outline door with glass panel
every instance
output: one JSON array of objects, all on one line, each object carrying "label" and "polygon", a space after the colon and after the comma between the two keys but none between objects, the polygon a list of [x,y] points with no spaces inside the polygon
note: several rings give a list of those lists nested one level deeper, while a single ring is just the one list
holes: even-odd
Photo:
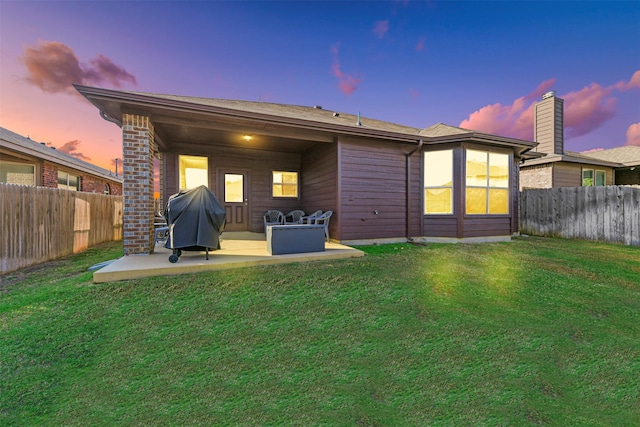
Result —
[{"label": "door with glass panel", "polygon": [[247,194],[249,173],[245,170],[224,170],[220,172],[220,180],[219,178],[221,200],[226,212],[226,220],[225,231],[247,231],[249,223],[248,219],[249,205],[249,199]]}]

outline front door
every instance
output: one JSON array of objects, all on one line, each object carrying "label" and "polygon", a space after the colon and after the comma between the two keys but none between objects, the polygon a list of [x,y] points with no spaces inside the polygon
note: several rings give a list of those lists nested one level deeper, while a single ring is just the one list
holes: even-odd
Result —
[{"label": "front door", "polygon": [[219,181],[222,187],[219,194],[222,194],[222,203],[226,212],[226,222],[225,231],[247,231],[249,228],[248,214],[249,210],[249,200],[247,190],[249,188],[248,181],[249,173],[245,170],[221,170]]}]

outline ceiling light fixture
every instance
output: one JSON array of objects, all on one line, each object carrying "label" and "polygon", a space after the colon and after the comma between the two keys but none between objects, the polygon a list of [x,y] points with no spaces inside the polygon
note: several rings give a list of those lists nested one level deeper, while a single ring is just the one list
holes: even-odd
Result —
[{"label": "ceiling light fixture", "polygon": [[244,135],[243,138],[246,141],[251,141],[253,137],[250,135]]}]

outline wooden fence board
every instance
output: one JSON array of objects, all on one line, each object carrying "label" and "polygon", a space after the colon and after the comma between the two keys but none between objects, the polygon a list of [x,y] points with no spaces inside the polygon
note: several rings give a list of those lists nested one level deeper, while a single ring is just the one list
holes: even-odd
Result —
[{"label": "wooden fence board", "polygon": [[0,218],[2,222],[0,226],[0,275],[19,269],[74,253],[103,242],[122,239],[122,196],[109,196],[98,194],[48,188],[11,185],[0,183]]},{"label": "wooden fence board", "polygon": [[521,232],[525,234],[545,236],[555,236],[569,238],[576,238],[634,245],[640,245],[640,186],[606,186],[604,187],[570,187],[551,189],[524,190],[520,195],[520,216]]}]

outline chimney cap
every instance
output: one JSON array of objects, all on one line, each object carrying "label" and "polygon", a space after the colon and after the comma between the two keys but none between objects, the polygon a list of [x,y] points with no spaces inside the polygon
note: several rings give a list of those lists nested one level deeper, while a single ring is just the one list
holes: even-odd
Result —
[{"label": "chimney cap", "polygon": [[555,97],[555,92],[553,89],[552,91],[547,92],[541,96],[543,100],[548,98]]}]

